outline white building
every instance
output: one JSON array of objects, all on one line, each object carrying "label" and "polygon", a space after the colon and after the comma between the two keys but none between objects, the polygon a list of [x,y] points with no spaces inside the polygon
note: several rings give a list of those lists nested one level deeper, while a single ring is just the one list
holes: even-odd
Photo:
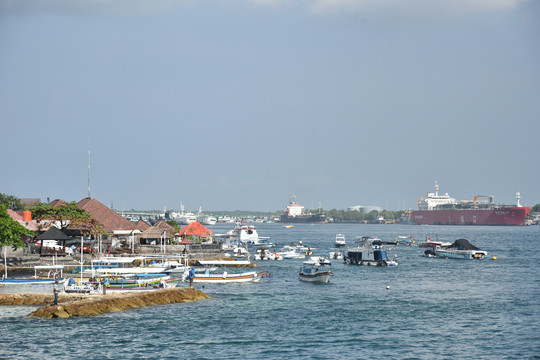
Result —
[{"label": "white building", "polygon": [[369,213],[374,210],[380,212],[384,210],[380,207],[376,206],[362,206],[358,205],[356,206],[352,206],[347,208],[348,211],[358,211],[362,213]]}]

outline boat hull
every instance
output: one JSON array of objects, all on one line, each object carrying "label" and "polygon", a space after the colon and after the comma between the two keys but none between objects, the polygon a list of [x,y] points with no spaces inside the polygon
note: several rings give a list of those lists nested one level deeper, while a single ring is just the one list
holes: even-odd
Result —
[{"label": "boat hull", "polygon": [[491,225],[514,226],[523,226],[525,223],[525,219],[532,207],[503,207],[498,209],[463,209],[441,210],[416,210],[411,212],[410,220],[416,224],[423,225]]},{"label": "boat hull", "polygon": [[300,273],[299,278],[302,281],[316,283],[329,283],[331,278],[335,275],[331,272],[330,271],[326,272],[322,272],[311,274],[304,273]]},{"label": "boat hull", "polygon": [[487,255],[487,251],[473,250],[459,250],[439,249],[435,249],[434,251],[438,257],[442,258],[455,259],[481,259]]},{"label": "boat hull", "polygon": [[245,272],[247,273],[233,274],[229,274],[225,273],[221,274],[196,274],[192,281],[195,283],[231,283],[254,282],[258,282],[262,276],[266,275],[266,272],[259,272],[261,273],[253,272]]},{"label": "boat hull", "polygon": [[[8,279],[0,280],[0,284],[11,285],[30,285],[49,284],[53,284],[55,281],[55,279],[9,279],[8,277]],[[60,282],[59,283],[63,281],[63,279],[56,279]]]},{"label": "boat hull", "polygon": [[324,214],[300,215],[296,216],[291,216],[287,214],[282,214],[280,217],[280,222],[285,223],[325,223],[327,222],[326,215]]}]

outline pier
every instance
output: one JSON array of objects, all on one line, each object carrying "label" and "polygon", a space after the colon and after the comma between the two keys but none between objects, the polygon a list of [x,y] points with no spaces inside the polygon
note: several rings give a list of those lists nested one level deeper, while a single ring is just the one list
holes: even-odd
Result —
[{"label": "pier", "polygon": [[45,319],[58,318],[66,318],[74,316],[81,316],[85,317],[101,315],[102,314],[133,309],[146,306],[173,304],[196,301],[211,298],[206,294],[198,289],[183,287],[177,287],[176,288],[148,291],[136,293],[97,295],[75,294],[59,294],[58,305],[53,305],[53,294],[31,293],[26,294],[12,293],[0,294],[0,305],[23,305],[42,306],[29,314],[30,317],[45,318]]}]

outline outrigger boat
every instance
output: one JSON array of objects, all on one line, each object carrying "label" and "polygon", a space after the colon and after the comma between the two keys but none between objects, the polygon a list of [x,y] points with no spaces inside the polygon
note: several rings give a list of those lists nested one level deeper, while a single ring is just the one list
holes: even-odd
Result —
[{"label": "outrigger boat", "polygon": [[[7,285],[10,284],[12,285],[17,284],[21,285],[22,284],[30,285],[41,284],[53,284],[57,279],[60,283],[64,281],[63,276],[63,271],[64,265],[54,265],[50,266],[34,266],[35,275],[27,278],[8,278],[4,275],[0,281],[0,283]],[[48,270],[47,277],[38,275],[38,270]]]},{"label": "outrigger boat", "polygon": [[[253,282],[257,282],[264,276],[269,276],[266,271],[259,272],[255,271],[250,271],[238,273],[228,273],[227,271],[223,271],[220,273],[212,273],[208,270],[203,273],[199,273],[195,272],[193,279],[193,283],[234,283]],[[239,261],[217,260],[199,260],[196,265],[211,266],[247,266],[251,264],[251,261]],[[183,281],[189,281],[188,275],[190,271],[186,271],[183,276]]]},{"label": "outrigger boat", "polygon": [[[199,274],[201,273],[196,273],[193,279],[193,283],[233,283],[254,282],[258,282],[262,276],[267,276],[267,271],[260,272],[252,271],[240,273],[229,273],[225,270],[222,274],[212,273],[214,274],[208,273]],[[187,274],[184,278],[184,282],[187,278]]]}]

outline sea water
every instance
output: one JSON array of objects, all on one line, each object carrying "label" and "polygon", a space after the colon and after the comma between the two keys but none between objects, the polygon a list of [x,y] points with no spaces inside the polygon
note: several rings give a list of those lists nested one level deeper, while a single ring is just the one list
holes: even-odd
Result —
[{"label": "sea water", "polygon": [[[537,245],[540,241],[540,227],[440,226],[340,224],[298,225],[286,230],[279,224],[255,224],[260,236],[268,236],[280,246],[299,241],[313,249],[314,255],[328,256],[334,249],[335,234],[345,234],[348,246],[354,246],[355,236],[375,236],[389,241],[400,235],[414,236],[419,243],[428,234],[450,242],[463,237],[489,254],[484,260],[467,260],[428,258],[422,256],[424,249],[410,246],[392,246],[388,252],[391,257],[397,254],[399,265],[393,268],[348,265],[333,259],[332,270],[335,275],[329,284],[316,284],[299,281],[298,275],[302,260],[258,261],[259,268],[271,274],[257,283],[194,285],[213,298],[190,303],[148,307],[93,317],[43,320],[26,317],[35,307],[0,307],[0,332],[3,336],[0,358],[89,359],[264,359],[291,358],[328,359],[369,359],[386,357],[404,359],[515,359],[540,358],[540,256]],[[223,233],[233,225],[219,224],[211,228],[214,232]]]}]

